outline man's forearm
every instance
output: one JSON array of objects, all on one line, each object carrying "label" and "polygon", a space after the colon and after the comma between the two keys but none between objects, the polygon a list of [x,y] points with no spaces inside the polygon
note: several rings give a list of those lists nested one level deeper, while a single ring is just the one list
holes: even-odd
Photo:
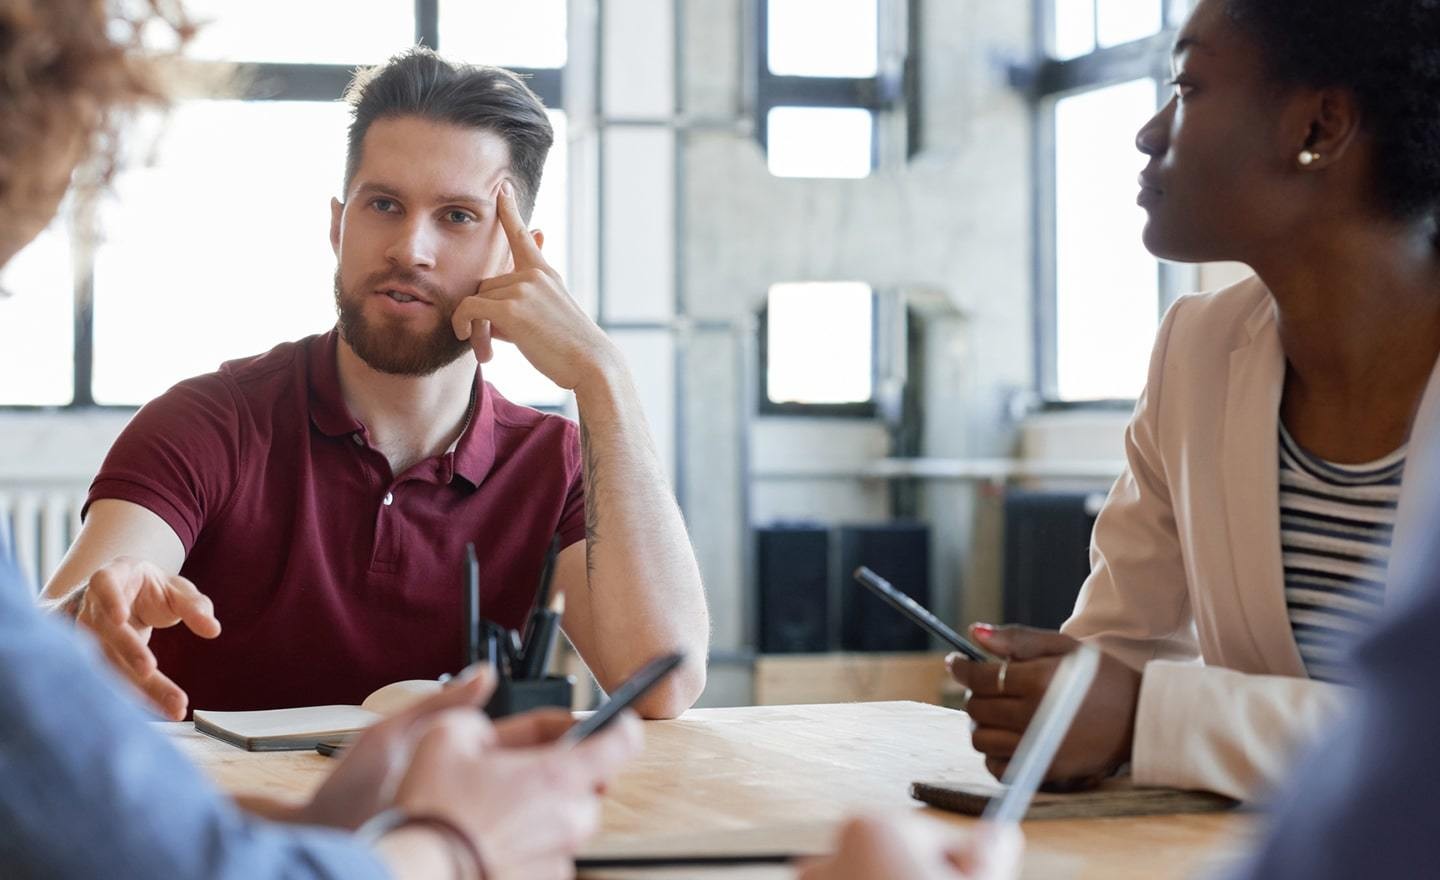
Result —
[{"label": "man's forearm", "polygon": [[594,652],[599,656],[588,659],[610,686],[660,652],[683,649],[691,660],[637,708],[648,717],[670,717],[691,706],[704,686],[710,624],[698,567],[679,508],[666,481],[629,373],[618,366],[599,374],[576,392],[580,418],[586,504],[588,595]]}]

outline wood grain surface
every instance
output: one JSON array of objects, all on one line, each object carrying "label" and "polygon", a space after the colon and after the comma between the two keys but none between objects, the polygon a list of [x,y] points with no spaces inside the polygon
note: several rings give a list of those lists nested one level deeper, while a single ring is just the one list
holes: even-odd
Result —
[{"label": "wood grain surface", "polygon": [[[921,811],[961,828],[975,820],[924,807],[909,796],[911,783],[918,780],[956,782],[979,786],[995,784],[970,742],[970,721],[964,713],[919,703],[895,702],[691,710],[678,720],[645,723],[647,749],[606,793],[601,832],[585,853],[600,856],[685,852],[822,852],[841,818],[859,811]],[[1227,813],[1027,821],[1024,878],[1180,878],[1208,872],[1243,848],[1254,823],[1252,815]],[[178,746],[229,792],[301,799],[316,787],[334,763],[314,753],[249,753],[196,733],[189,724],[162,724]],[[675,869],[610,869],[583,874],[597,880],[617,878],[752,880],[793,877],[789,867],[762,865]]]}]

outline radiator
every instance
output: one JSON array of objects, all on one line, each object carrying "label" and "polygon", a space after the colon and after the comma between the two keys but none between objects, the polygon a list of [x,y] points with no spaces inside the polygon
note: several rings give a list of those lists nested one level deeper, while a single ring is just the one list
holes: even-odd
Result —
[{"label": "radiator", "polygon": [[1005,622],[1056,629],[1071,615],[1080,587],[1090,571],[1089,544],[1096,517],[1105,499],[1105,493],[1098,491],[1049,491],[1009,489],[1005,499],[1004,583]]},{"label": "radiator", "polygon": [[79,529],[79,514],[85,498],[86,487],[82,486],[55,486],[17,487],[0,485],[0,527],[8,529],[22,574],[37,592],[55,571]]}]

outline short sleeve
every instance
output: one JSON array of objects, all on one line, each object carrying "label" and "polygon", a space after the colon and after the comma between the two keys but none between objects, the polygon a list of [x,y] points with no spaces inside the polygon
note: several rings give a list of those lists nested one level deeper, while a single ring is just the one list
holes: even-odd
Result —
[{"label": "short sleeve", "polygon": [[564,437],[564,458],[567,474],[567,491],[557,531],[562,549],[583,540],[586,536],[585,515],[585,491],[583,467],[583,454],[581,446],[579,427],[567,421]]},{"label": "short sleeve", "polygon": [[109,499],[129,501],[148,509],[171,526],[189,554],[204,524],[224,509],[242,470],[243,418],[238,396],[222,375],[209,374],[181,382],[139,410],[112,447],[90,489],[82,517],[96,500]]}]

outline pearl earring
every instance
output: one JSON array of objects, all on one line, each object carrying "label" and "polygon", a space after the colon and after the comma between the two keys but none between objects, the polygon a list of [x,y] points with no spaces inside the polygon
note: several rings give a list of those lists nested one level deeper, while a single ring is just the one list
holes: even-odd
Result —
[{"label": "pearl earring", "polygon": [[1308,149],[1299,153],[1298,160],[1301,165],[1307,167],[1311,165],[1320,158],[1319,154]]}]

